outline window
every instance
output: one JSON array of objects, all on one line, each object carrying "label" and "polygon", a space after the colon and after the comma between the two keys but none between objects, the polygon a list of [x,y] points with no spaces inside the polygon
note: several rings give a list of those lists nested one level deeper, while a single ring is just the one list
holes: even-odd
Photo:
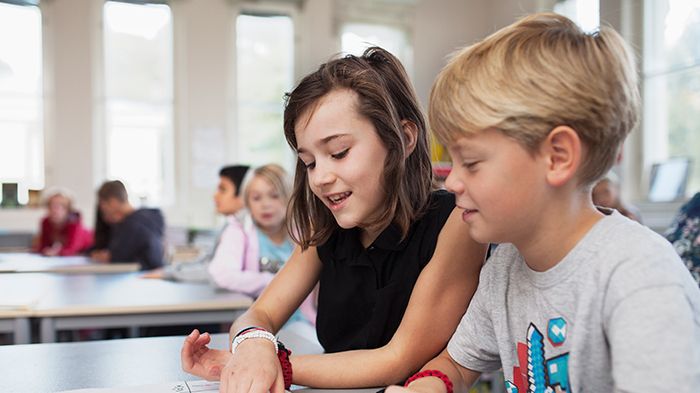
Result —
[{"label": "window", "polygon": [[406,70],[409,77],[413,77],[413,67],[414,59],[412,41],[412,28],[415,24],[416,12],[415,1],[377,0],[334,0],[334,19],[336,20],[342,52],[355,55],[361,55],[368,46],[379,46],[396,56],[401,62]]},{"label": "window", "polygon": [[104,26],[104,52],[106,164],[107,178],[122,180],[130,190],[130,199],[152,205],[165,205],[173,203],[173,133],[172,129],[173,85],[173,66],[172,21],[170,8],[164,5],[148,4],[131,4],[113,1],[107,1],[103,8]]},{"label": "window", "polygon": [[554,6],[554,11],[569,18],[578,24],[584,31],[591,32],[597,30],[600,24],[599,0],[558,0]]},{"label": "window", "polygon": [[28,199],[27,189],[40,189],[44,187],[44,172],[42,74],[42,21],[40,9],[35,6],[12,5],[0,2],[0,182],[18,183],[19,203],[26,203]]},{"label": "window", "polygon": [[341,39],[342,52],[357,55],[361,55],[367,47],[374,46],[379,46],[393,54],[400,60],[406,69],[409,76],[412,75],[413,65],[413,52],[406,32],[402,29],[396,27],[378,24],[362,23],[346,23],[342,26]]},{"label": "window", "polygon": [[672,157],[690,157],[694,162],[687,191],[692,194],[700,189],[700,44],[700,4],[695,0],[646,0],[645,5],[645,35],[643,72],[644,94],[644,147],[645,165],[648,169],[654,163],[664,161]]},{"label": "window", "polygon": [[283,95],[292,89],[294,66],[294,33],[292,20],[289,16],[273,15],[254,15],[240,14],[236,20],[237,102],[237,161],[253,165],[277,163],[289,169],[294,159],[283,135]]}]

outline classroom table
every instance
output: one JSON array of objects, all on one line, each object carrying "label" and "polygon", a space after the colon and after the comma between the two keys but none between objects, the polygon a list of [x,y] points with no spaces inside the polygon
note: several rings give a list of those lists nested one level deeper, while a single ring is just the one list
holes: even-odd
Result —
[{"label": "classroom table", "polygon": [[[38,318],[40,322],[40,342],[55,342],[57,330],[69,329],[125,327],[156,326],[203,323],[227,323],[232,321],[252,304],[253,299],[242,294],[219,290],[207,284],[183,283],[141,278],[141,273],[137,273],[69,275],[40,273],[24,273],[0,274],[0,288],[13,288],[8,293],[24,299],[25,305],[22,311],[26,314],[16,315],[15,324],[23,324],[16,318],[27,317]],[[0,293],[0,306],[7,295]],[[23,342],[15,335],[15,343]],[[20,332],[19,338],[24,340],[24,334]],[[5,330],[9,329],[5,320]],[[14,315],[8,314],[6,320]],[[12,299],[9,303],[18,303]]]},{"label": "classroom table", "polygon": [[140,268],[140,263],[99,263],[85,256],[49,257],[31,253],[0,253],[0,273],[67,273],[83,273],[106,274],[138,271]]},{"label": "classroom table", "polygon": [[[154,337],[86,342],[40,344],[5,346],[0,347],[0,370],[3,370],[2,392],[53,392],[65,390],[93,388],[113,388],[155,384],[198,379],[182,371],[180,363],[180,351],[184,337]],[[294,331],[284,330],[279,335],[280,339],[297,354],[308,354],[323,352],[320,346]],[[228,334],[214,334],[212,348],[228,348]],[[356,391],[358,393],[374,393],[377,389]],[[332,390],[336,393],[343,393],[338,390]]]},{"label": "classroom table", "polygon": [[9,333],[13,334],[13,339],[15,344],[29,344],[31,336],[29,317],[31,316],[31,312],[26,310],[12,310],[0,309],[0,333]]}]

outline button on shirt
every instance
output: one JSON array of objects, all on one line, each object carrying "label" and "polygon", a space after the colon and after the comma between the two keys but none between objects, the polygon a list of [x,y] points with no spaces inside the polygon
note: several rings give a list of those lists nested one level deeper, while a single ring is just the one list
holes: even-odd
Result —
[{"label": "button on shirt", "polygon": [[431,259],[441,230],[455,206],[454,196],[446,191],[432,192],[426,213],[411,225],[406,238],[401,242],[401,231],[392,224],[384,230],[370,246],[365,249],[360,242],[359,229],[339,229],[322,245],[316,248],[323,265],[321,273],[318,304],[317,327],[318,338],[327,353],[358,349],[370,349],[380,347],[389,342],[399,325],[408,303],[413,288],[422,270]]}]

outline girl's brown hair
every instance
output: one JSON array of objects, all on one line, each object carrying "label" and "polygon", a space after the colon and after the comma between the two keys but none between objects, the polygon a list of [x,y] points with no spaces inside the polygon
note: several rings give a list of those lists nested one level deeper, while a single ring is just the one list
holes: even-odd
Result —
[{"label": "girl's brown hair", "polygon": [[[284,115],[284,132],[288,143],[296,152],[297,146],[295,127],[300,117],[310,110],[314,110],[320,99],[333,90],[346,89],[354,91],[358,97],[357,111],[371,121],[388,152],[385,162],[376,164],[384,166],[384,185],[385,194],[382,213],[372,225],[382,228],[394,223],[405,237],[412,222],[423,214],[431,191],[432,175],[426,126],[415,92],[403,67],[397,58],[382,48],[370,47],[360,56],[348,55],[321,65],[318,70],[305,77],[292,92],[287,94]],[[291,236],[304,249],[324,243],[339,226],[331,213],[309,188],[306,168],[302,161],[297,160],[293,190],[288,209],[288,220]],[[410,154],[405,154],[408,141],[401,122],[409,122],[417,129],[416,146]]]}]

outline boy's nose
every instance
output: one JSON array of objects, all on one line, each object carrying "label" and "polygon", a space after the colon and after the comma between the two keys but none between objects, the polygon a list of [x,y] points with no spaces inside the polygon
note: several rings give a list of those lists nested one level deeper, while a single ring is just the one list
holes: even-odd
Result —
[{"label": "boy's nose", "polygon": [[448,191],[457,195],[464,192],[464,188],[463,183],[459,181],[458,177],[456,173],[457,171],[453,168],[448,175],[445,180],[444,185]]}]

